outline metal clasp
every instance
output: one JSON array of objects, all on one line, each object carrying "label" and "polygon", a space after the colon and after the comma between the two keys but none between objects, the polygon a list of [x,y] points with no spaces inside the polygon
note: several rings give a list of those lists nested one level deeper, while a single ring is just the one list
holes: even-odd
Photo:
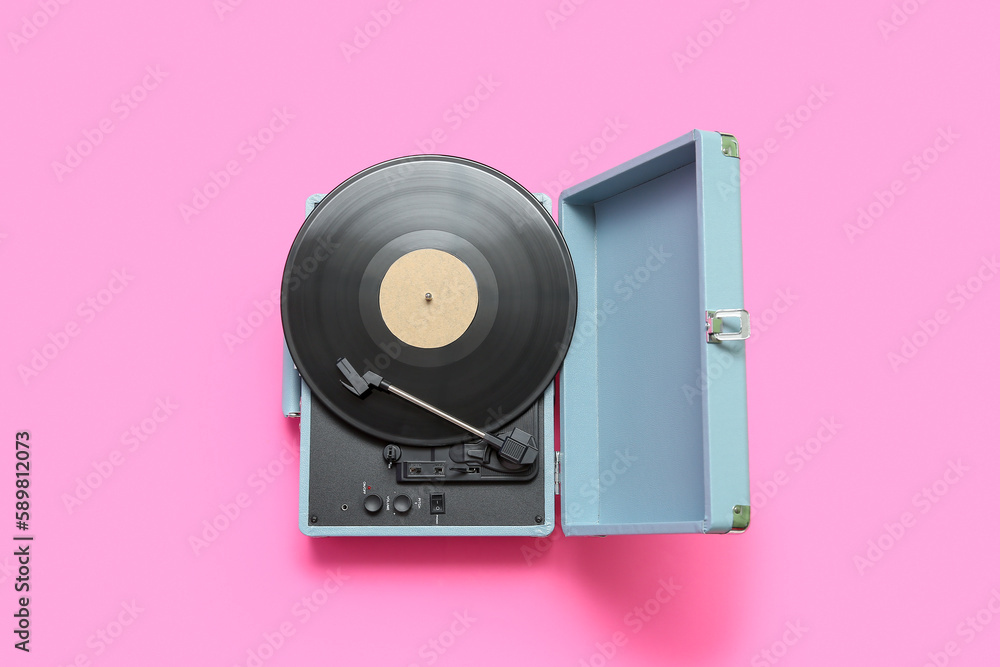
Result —
[{"label": "metal clasp", "polygon": [[[706,341],[710,343],[717,343],[725,341],[744,340],[750,336],[750,320],[749,313],[742,309],[724,309],[715,311],[706,311]],[[727,318],[739,318],[740,326],[737,332],[723,332],[723,321]]]}]

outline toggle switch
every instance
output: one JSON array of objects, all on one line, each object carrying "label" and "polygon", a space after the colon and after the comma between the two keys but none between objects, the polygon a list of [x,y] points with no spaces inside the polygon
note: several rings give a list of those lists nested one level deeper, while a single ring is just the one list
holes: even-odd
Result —
[{"label": "toggle switch", "polygon": [[445,498],[443,492],[430,493],[430,514],[445,514]]}]

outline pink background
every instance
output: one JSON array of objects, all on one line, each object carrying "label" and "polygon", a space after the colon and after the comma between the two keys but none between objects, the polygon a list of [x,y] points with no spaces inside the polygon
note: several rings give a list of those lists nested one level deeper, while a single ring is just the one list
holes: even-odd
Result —
[{"label": "pink background", "polygon": [[[13,546],[0,548],[2,664],[424,665],[694,665],[995,664],[1000,645],[997,502],[997,299],[996,125],[997,3],[721,1],[703,3],[440,0],[276,3],[203,0],[171,3],[7,1],[2,11],[4,215],[0,219],[3,338],[0,398],[2,544],[12,544],[14,433],[31,431],[32,652],[13,650]],[[269,304],[307,197],[382,159],[429,150],[466,156],[497,167],[533,190],[557,191],[696,128],[730,131],[741,140],[746,301],[756,327],[748,348],[753,524],[746,535],[523,539],[308,539],[297,532],[297,424],[280,416],[280,318]],[[197,555],[189,540],[239,497],[249,503]],[[113,470],[84,500],[66,505],[91,473]],[[342,51],[366,26],[374,35],[352,54]],[[610,143],[596,141],[609,120],[623,126]],[[23,375],[36,353],[50,355],[37,375]],[[260,133],[271,143],[251,150],[246,138]],[[463,102],[476,109],[463,118],[447,112]],[[207,189],[203,211],[183,215]],[[145,424],[144,442],[122,439]]]}]

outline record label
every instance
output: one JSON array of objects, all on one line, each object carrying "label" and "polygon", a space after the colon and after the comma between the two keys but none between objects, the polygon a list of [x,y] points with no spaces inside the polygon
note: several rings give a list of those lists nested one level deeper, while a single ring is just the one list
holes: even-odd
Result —
[{"label": "record label", "polygon": [[379,292],[379,304],[381,315],[389,331],[406,344],[420,348],[439,348],[454,342],[468,329],[477,311],[479,298],[475,278],[467,266],[457,258],[444,251],[426,248],[407,253],[394,262],[383,277]]}]

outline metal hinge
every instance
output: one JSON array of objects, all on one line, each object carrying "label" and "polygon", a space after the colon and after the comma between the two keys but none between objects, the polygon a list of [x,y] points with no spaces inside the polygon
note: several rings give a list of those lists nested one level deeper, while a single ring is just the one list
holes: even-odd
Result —
[{"label": "metal hinge", "polygon": [[724,133],[720,133],[722,144],[722,153],[727,156],[739,159],[739,149],[738,142],[734,135]]},{"label": "metal hinge", "polygon": [[561,452],[556,450],[555,455],[555,463],[554,467],[555,481],[555,495],[560,495],[560,483],[561,461]]},{"label": "metal hinge", "polygon": [[[746,340],[750,335],[750,319],[748,311],[741,309],[725,309],[714,311],[706,311],[706,341],[710,343],[716,343],[735,340]],[[723,320],[727,318],[738,318],[740,323],[740,330],[733,332],[723,332]]]}]

